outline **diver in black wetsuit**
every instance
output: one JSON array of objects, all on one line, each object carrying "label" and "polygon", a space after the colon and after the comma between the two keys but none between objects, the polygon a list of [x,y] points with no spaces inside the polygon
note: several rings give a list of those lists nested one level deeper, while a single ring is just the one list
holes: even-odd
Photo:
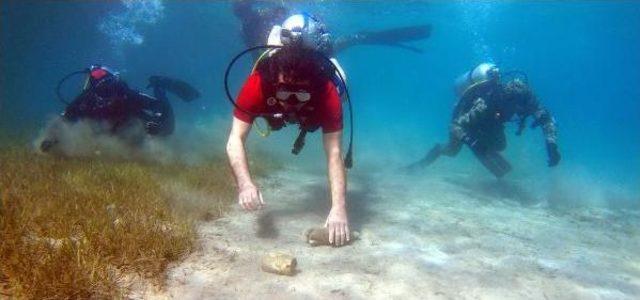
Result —
[{"label": "diver in black wetsuit", "polygon": [[436,144],[423,159],[408,167],[411,172],[428,166],[436,160],[440,155],[455,156],[465,144],[471,149],[474,154],[496,177],[500,178],[511,170],[511,165],[498,153],[506,149],[505,123],[515,119],[518,124],[516,135],[520,135],[526,126],[526,119],[531,115],[534,119],[531,128],[541,126],[545,139],[548,158],[548,165],[552,167],[558,164],[561,159],[557,144],[557,129],[555,121],[550,112],[540,104],[528,85],[526,79],[516,78],[501,83],[499,69],[493,64],[484,63],[464,74],[457,81],[457,92],[460,98],[454,110],[450,127],[450,136],[449,141],[446,145]]},{"label": "diver in black wetsuit", "polygon": [[242,23],[242,35],[246,46],[251,47],[263,45],[273,26],[281,24],[289,14],[288,9],[283,6],[272,3],[264,7],[256,7],[256,0],[240,0],[233,3],[233,10],[235,15],[239,18]]},{"label": "diver in black wetsuit", "polygon": [[[92,66],[85,71],[73,72],[75,73],[88,73],[84,89],[65,109],[61,115],[60,121],[73,123],[85,119],[103,122],[107,125],[107,129],[110,134],[116,135],[133,125],[137,121],[141,122],[147,134],[151,135],[164,136],[170,135],[174,130],[174,116],[172,108],[167,98],[166,91],[171,92],[185,101],[190,101],[199,97],[199,92],[185,82],[161,76],[150,76],[148,88],[153,88],[154,97],[129,88],[127,84],[114,72],[103,66]],[[40,144],[40,149],[45,153],[57,144],[55,122],[54,128],[50,128],[50,135]]]},{"label": "diver in black wetsuit", "polygon": [[[252,47],[260,45],[264,45],[273,27],[281,25],[290,14],[289,10],[285,7],[279,4],[266,2],[261,3],[262,7],[256,7],[257,1],[253,0],[240,0],[234,2],[233,6],[234,14],[239,18],[242,23],[242,31],[244,42],[247,47]],[[336,37],[326,55],[331,56],[352,46],[357,45],[384,45],[397,47],[419,53],[423,53],[421,49],[402,43],[425,39],[429,37],[431,33],[431,25],[420,25],[418,26],[411,26],[379,31],[361,31],[354,34],[338,37]],[[254,55],[254,59],[257,59],[257,55]]]}]

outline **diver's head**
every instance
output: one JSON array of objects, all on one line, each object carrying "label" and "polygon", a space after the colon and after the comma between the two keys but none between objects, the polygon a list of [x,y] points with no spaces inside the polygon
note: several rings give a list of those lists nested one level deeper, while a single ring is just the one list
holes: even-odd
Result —
[{"label": "diver's head", "polygon": [[93,65],[89,67],[88,87],[97,88],[104,85],[108,85],[119,81],[119,74],[110,70],[109,68],[99,65]]},{"label": "diver's head", "polygon": [[324,84],[329,77],[328,69],[324,64],[324,60],[318,57],[320,54],[316,51],[308,49],[295,49],[283,48],[272,56],[268,63],[271,82],[277,85],[309,85],[308,89],[315,90],[319,84]]},{"label": "diver's head", "polygon": [[296,14],[289,17],[284,21],[281,27],[280,38],[280,42],[285,46],[296,47],[300,47],[308,49],[312,49],[318,51],[324,51],[331,47],[330,35],[323,24],[317,19],[306,13]]},{"label": "diver's head", "polygon": [[530,88],[525,82],[520,79],[516,78],[505,83],[503,88],[504,94],[504,99],[509,103],[515,105],[518,110],[524,109],[530,105],[534,100],[533,93]]},{"label": "diver's head", "polygon": [[126,83],[120,79],[119,73],[112,71],[106,67],[98,65],[92,65],[89,69],[87,83],[85,86],[85,90],[89,90],[98,96],[103,97],[110,97],[123,94],[127,87]]}]

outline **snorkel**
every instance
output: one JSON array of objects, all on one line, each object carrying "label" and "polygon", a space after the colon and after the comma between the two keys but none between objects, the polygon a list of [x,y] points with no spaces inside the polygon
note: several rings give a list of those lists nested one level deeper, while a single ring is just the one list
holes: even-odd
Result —
[{"label": "snorkel", "polygon": [[[235,108],[244,113],[256,117],[267,117],[276,118],[283,117],[279,114],[261,114],[248,111],[238,105],[231,94],[228,82],[230,72],[237,61],[248,53],[258,50],[266,50],[261,57],[262,59],[268,51],[282,49],[289,46],[265,45],[261,45],[246,49],[238,54],[231,60],[226,69],[224,79],[224,86],[227,97],[229,101]],[[353,115],[352,104],[347,86],[346,85],[346,80],[339,69],[330,58],[319,51],[315,52],[327,63],[326,65],[331,66],[333,72],[338,75],[338,77],[344,90],[344,95],[348,103],[350,127],[349,144],[348,149],[344,159],[345,167],[349,169],[353,166]],[[299,143],[297,138],[296,143],[297,145]]]}]

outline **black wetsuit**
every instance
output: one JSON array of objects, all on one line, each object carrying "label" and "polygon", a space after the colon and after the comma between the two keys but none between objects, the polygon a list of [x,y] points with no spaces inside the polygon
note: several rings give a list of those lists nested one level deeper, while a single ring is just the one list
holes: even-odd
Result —
[{"label": "black wetsuit", "polygon": [[[235,15],[239,18],[242,23],[242,33],[244,42],[247,47],[252,47],[265,44],[273,27],[277,25],[281,25],[289,15],[289,10],[285,7],[281,5],[272,3],[263,3],[265,7],[255,7],[257,1],[253,0],[240,0],[234,2],[233,9]],[[330,57],[354,45],[384,45],[397,47],[415,52],[422,53],[421,49],[408,45],[402,43],[405,42],[421,40],[429,37],[431,33],[431,25],[421,25],[419,26],[411,26],[379,31],[361,31],[353,34],[337,37],[332,44],[322,51],[326,55]],[[258,55],[254,53],[254,60]]]},{"label": "black wetsuit", "polygon": [[141,121],[147,133],[153,135],[170,135],[174,129],[174,117],[172,108],[167,98],[164,88],[154,85],[154,97],[148,95],[141,92],[130,89],[125,82],[118,80],[96,88],[90,88],[84,91],[72,101],[62,114],[64,120],[74,122],[83,119],[89,119],[108,122],[111,132],[115,133],[127,127],[137,119]]},{"label": "black wetsuit", "polygon": [[260,8],[255,8],[256,1],[252,0],[240,0],[234,2],[233,6],[234,14],[239,18],[242,23],[242,33],[244,42],[247,47],[252,47],[265,44],[273,26],[282,24],[288,15],[288,9],[279,5],[272,5],[268,7]]}]

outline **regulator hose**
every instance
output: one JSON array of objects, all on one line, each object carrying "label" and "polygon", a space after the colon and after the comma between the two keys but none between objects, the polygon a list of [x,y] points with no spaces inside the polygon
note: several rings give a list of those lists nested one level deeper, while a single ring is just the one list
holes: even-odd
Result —
[{"label": "regulator hose", "polygon": [[[249,48],[239,53],[231,60],[226,69],[224,77],[224,86],[227,97],[230,103],[237,109],[243,113],[257,117],[264,116],[274,117],[272,114],[259,114],[247,111],[238,105],[235,101],[230,91],[228,83],[228,78],[231,70],[237,61],[239,59],[248,53],[256,50],[267,49],[267,50],[284,48],[284,46],[266,45],[261,45]],[[333,62],[326,56],[318,52],[322,58],[332,66],[333,70],[338,76],[344,88],[344,94],[347,100],[349,111],[350,129],[349,144],[347,152],[344,160],[346,168],[351,168],[353,165],[353,111],[352,104],[346,82],[342,74]]]}]

